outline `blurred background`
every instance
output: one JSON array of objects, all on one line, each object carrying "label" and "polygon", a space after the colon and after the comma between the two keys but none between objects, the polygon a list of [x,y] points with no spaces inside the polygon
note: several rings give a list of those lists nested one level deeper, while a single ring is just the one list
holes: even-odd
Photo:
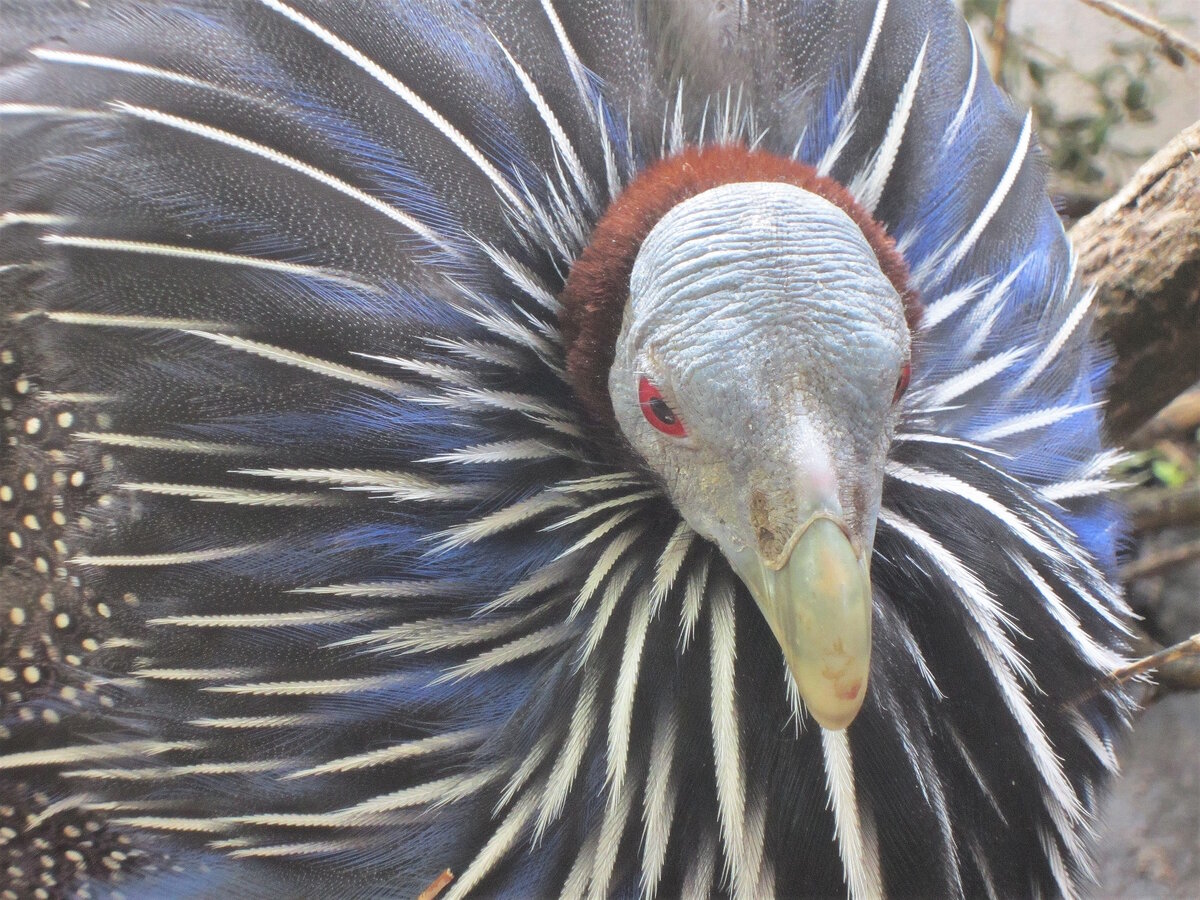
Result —
[{"label": "blurred background", "polygon": [[[1053,173],[1052,188],[1059,193],[1062,211],[1076,218],[1113,194],[1151,155],[1182,129],[1200,119],[1200,68],[1182,54],[1165,51],[1159,43],[1124,22],[1080,0],[959,0],[994,75],[1021,105],[1032,107],[1041,143]],[[1194,45],[1200,45],[1200,3],[1195,0],[1127,0],[1119,6],[1147,15]]]},{"label": "blurred background", "polygon": [[[1152,155],[1200,117],[1200,66],[1183,52],[1137,30],[1128,23],[1081,0],[962,0],[962,6],[992,70],[1018,103],[1033,110],[1057,206],[1068,228],[1119,190]],[[1110,799],[1099,849],[1100,881],[1093,895],[1099,898],[1200,898],[1200,703],[1194,658],[1190,668],[1180,668],[1175,684],[1151,689],[1133,737],[1120,751],[1123,775]],[[1123,575],[1134,607],[1143,617],[1148,651],[1181,643],[1200,632],[1200,386],[1195,386],[1128,441],[1131,452],[1121,471],[1135,486],[1126,494],[1131,506],[1131,539]],[[1128,0],[1127,8],[1150,17],[1193,46],[1200,45],[1200,3],[1195,0]]]}]

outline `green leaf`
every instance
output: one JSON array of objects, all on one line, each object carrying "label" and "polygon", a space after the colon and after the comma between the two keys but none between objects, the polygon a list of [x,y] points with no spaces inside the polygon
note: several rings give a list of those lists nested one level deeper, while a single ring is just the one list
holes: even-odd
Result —
[{"label": "green leaf", "polygon": [[1181,466],[1169,460],[1160,458],[1151,461],[1151,471],[1157,480],[1168,487],[1179,488],[1188,482],[1188,474]]},{"label": "green leaf", "polygon": [[1123,102],[1126,109],[1132,112],[1137,111],[1144,110],[1146,106],[1147,96],[1147,87],[1144,81],[1138,80],[1132,80],[1127,85],[1124,94]]}]

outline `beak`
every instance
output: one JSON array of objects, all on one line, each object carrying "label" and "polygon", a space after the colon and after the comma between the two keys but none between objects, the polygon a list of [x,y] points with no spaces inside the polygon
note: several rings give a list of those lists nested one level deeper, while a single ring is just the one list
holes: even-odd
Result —
[{"label": "beak", "polygon": [[868,562],[854,549],[844,524],[823,514],[812,518],[793,535],[783,553],[769,563],[756,553],[742,576],[782,648],[789,669],[808,710],[823,729],[842,730],[854,720],[864,701],[870,664],[872,604]]}]

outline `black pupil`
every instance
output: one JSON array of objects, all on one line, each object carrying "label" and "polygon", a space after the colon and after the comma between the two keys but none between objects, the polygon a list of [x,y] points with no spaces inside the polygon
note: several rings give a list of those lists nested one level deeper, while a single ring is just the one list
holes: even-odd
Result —
[{"label": "black pupil", "polygon": [[649,401],[649,405],[652,412],[659,421],[667,425],[674,425],[676,422],[676,417],[672,410],[661,397],[655,397]]}]

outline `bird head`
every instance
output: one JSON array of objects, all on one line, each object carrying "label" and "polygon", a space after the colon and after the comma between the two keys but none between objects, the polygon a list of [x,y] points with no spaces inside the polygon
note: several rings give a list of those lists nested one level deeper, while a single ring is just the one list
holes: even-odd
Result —
[{"label": "bird head", "polygon": [[716,545],[750,592],[772,630],[807,709],[821,726],[838,730],[850,724],[864,701],[870,664],[872,603],[870,561],[897,404],[910,372],[910,337],[904,293],[885,272],[871,239],[847,212],[821,194],[785,180],[722,183],[689,196],[658,217],[632,254],[627,292],[606,378],[613,419],[634,451],[657,478],[691,529]]}]

